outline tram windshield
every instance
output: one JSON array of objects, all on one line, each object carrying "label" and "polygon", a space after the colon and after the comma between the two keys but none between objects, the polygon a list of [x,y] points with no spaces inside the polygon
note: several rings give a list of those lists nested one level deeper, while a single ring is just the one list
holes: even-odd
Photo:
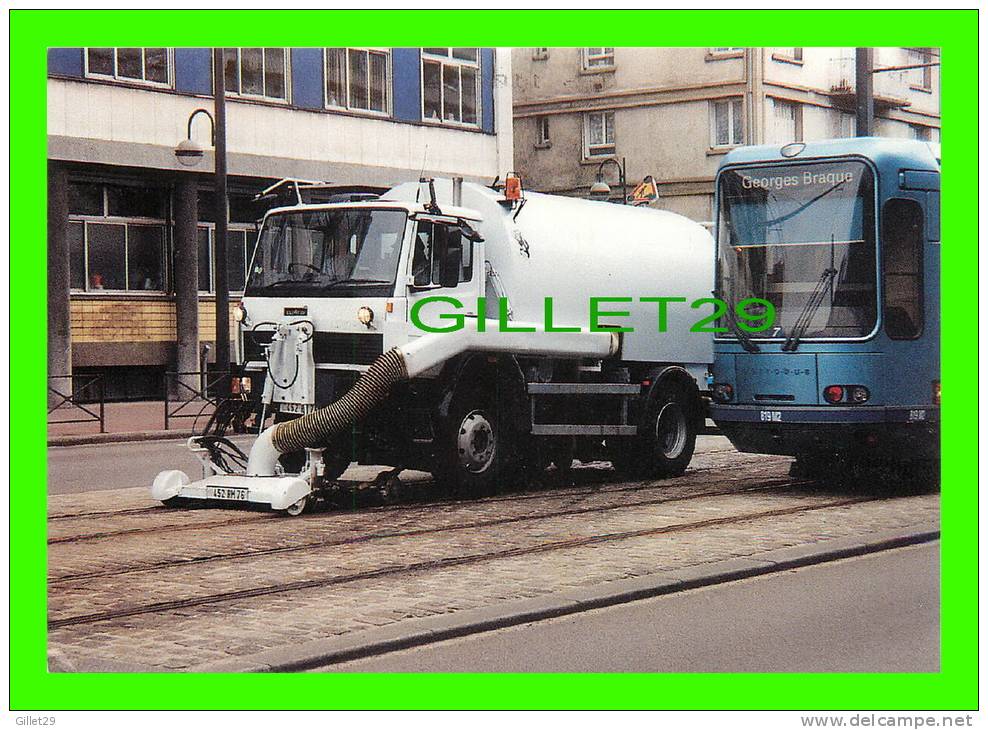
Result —
[{"label": "tram windshield", "polygon": [[875,328],[877,307],[874,184],[871,171],[862,161],[781,164],[723,171],[719,176],[718,263],[718,289],[720,296],[731,304],[753,296],[771,301],[776,311],[773,328],[755,337],[788,338],[855,338],[868,335]]},{"label": "tram windshield", "polygon": [[339,208],[296,212],[274,213],[267,218],[260,234],[245,292],[247,296],[353,296],[356,289],[363,295],[390,296],[393,291],[407,215],[405,211],[363,208]]}]

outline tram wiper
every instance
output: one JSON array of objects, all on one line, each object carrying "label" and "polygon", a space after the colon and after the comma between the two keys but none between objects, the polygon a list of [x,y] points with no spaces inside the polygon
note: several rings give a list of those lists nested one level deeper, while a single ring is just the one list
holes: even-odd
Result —
[{"label": "tram wiper", "polygon": [[[752,353],[760,352],[760,347],[753,341],[749,332],[741,328],[731,308],[727,307],[725,310],[725,318],[731,330],[741,345],[747,352]],[[714,297],[723,300],[723,295],[713,291]]]},{"label": "tram wiper", "polygon": [[828,286],[837,274],[837,269],[829,268],[824,270],[818,282],[795,322],[789,336],[782,347],[782,351],[796,351],[799,341],[808,328],[816,312],[823,300]]}]

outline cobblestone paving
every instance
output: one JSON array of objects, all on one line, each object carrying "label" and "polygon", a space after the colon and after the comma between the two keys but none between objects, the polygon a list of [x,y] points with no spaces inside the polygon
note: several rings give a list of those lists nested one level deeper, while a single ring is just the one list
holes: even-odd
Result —
[{"label": "cobblestone paving", "polygon": [[[786,478],[787,460],[714,452],[698,455],[692,474],[663,484],[617,484],[599,480],[569,488],[511,495],[484,501],[412,505],[355,512],[330,512],[294,520],[266,514],[221,510],[163,511],[52,520],[49,524],[73,523],[57,532],[60,539],[155,525],[158,531],[97,537],[49,545],[49,619],[56,621],[186,599],[199,600],[227,592],[274,587],[278,592],[60,626],[49,631],[50,648],[68,665],[108,659],[170,670],[429,615],[473,608],[790,546],[936,521],[940,512],[938,494],[889,497],[860,490],[764,489]],[[147,491],[123,490],[49,499],[52,515],[150,507]],[[706,526],[548,549],[544,546],[594,536],[665,528],[722,519]],[[277,589],[300,580],[317,584],[297,591]],[[759,514],[788,508],[808,510],[773,517]],[[445,566],[437,561],[465,559],[472,561]],[[542,551],[504,556],[509,549]],[[166,529],[193,523],[202,524],[194,529]],[[267,552],[238,557],[241,551]]]}]

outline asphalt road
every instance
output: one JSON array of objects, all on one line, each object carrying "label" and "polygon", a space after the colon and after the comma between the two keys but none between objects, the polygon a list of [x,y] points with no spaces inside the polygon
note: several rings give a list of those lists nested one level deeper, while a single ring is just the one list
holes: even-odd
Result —
[{"label": "asphalt road", "polygon": [[333,672],[891,672],[939,672],[939,542],[889,551],[661,597],[472,636],[328,667]]}]

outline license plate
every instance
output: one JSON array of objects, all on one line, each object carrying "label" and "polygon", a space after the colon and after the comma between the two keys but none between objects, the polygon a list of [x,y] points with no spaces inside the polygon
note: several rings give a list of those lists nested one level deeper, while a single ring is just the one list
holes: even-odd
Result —
[{"label": "license plate", "polygon": [[248,501],[248,489],[236,487],[209,487],[209,497],[217,499],[239,501]]},{"label": "license plate", "polygon": [[305,411],[305,407],[303,404],[291,403],[281,403],[279,406],[280,412],[286,413],[304,415]]}]

